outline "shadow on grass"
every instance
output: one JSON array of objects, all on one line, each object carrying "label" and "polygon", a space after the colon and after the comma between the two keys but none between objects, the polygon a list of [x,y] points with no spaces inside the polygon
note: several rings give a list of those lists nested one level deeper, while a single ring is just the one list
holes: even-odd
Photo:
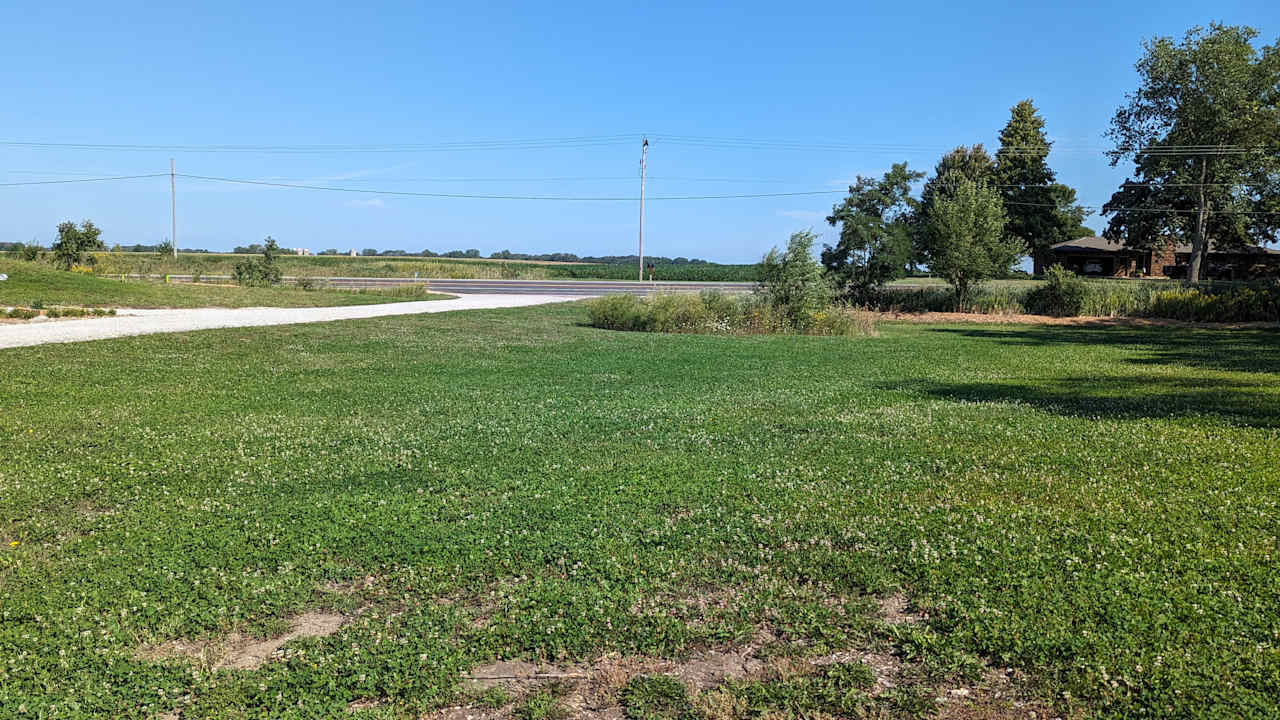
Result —
[{"label": "shadow on grass", "polygon": [[1166,327],[1143,328],[1031,326],[1017,329],[963,328],[935,328],[934,332],[954,334],[970,338],[988,339],[1007,344],[1030,346],[1046,346],[1058,344],[1078,344],[1098,346],[1127,346],[1145,353],[1146,357],[1126,358],[1125,363],[1174,365],[1226,371],[1260,373],[1280,373],[1280,330],[1194,330]]},{"label": "shadow on grass", "polygon": [[1280,395],[1275,392],[1275,382],[1251,382],[1191,377],[1175,378],[1133,375],[1129,376],[1069,377],[1047,379],[1034,383],[949,383],[922,381],[911,384],[895,383],[892,389],[906,389],[932,397],[971,402],[1004,402],[1025,404],[1040,410],[1073,417],[1134,419],[1188,417],[1213,417],[1237,425],[1261,428],[1280,428]]}]

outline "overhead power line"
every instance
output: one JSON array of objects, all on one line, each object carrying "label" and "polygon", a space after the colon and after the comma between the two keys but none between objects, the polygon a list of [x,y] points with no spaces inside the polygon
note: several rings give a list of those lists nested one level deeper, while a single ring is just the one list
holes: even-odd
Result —
[{"label": "overhead power line", "polygon": [[344,153],[404,153],[594,147],[621,144],[632,140],[632,135],[613,135],[552,138],[481,140],[434,143],[417,143],[370,145],[350,144],[328,145],[226,145],[204,144],[127,144],[65,143],[9,140],[0,142],[0,147],[7,147],[46,150],[76,150],[156,152],[243,153],[317,154]]},{"label": "overhead power line", "polygon": [[[468,199],[489,199],[543,201],[586,201],[625,202],[638,201],[639,197],[629,196],[563,196],[541,195],[437,193],[336,187],[267,181],[184,174],[178,174],[178,177],[208,181],[284,188],[393,196]],[[735,199],[816,195],[846,192],[840,188],[808,191],[773,193],[711,195],[664,196],[650,197],[646,200],[662,200],[666,201],[683,200]]]},{"label": "overhead power line", "polygon": [[104,177],[49,180],[0,183],[0,187],[26,186],[39,185],[98,182],[137,179],[168,176],[170,173],[156,173],[150,174]]}]

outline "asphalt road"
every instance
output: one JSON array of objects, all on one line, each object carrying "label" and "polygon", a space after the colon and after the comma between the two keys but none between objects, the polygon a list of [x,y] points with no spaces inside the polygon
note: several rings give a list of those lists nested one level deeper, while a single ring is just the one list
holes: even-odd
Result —
[{"label": "asphalt road", "polygon": [[[431,291],[455,294],[502,294],[580,296],[626,293],[645,295],[661,292],[698,292],[708,289],[715,289],[727,293],[749,292],[756,284],[739,282],[668,282],[589,280],[512,280],[408,278],[330,277],[317,279],[329,287],[344,289],[390,287],[427,283]],[[171,282],[190,282],[190,275],[169,275]],[[230,277],[205,275],[205,279],[222,281]],[[286,276],[283,281],[291,282],[294,278]]]}]

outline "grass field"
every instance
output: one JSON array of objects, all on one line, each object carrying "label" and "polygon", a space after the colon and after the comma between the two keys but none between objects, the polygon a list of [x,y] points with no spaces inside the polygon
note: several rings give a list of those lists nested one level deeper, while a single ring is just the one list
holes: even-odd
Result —
[{"label": "grass field", "polygon": [[[584,307],[571,305],[157,336],[1,351],[0,435],[0,717],[183,717],[406,717],[457,702],[519,718],[562,717],[586,689],[641,716],[819,718],[872,716],[1025,717],[1030,709],[1103,717],[1274,717],[1280,688],[1280,335],[1266,332],[1018,326],[883,325],[877,338],[733,337],[612,332],[584,327]],[[755,670],[690,696],[659,676],[624,681],[622,669],[749,656]],[[506,672],[495,661],[544,661],[561,677],[480,693],[459,684],[459,673]],[[1020,670],[1009,687],[1033,703],[1015,712],[994,695],[1007,666]],[[255,638],[292,637],[268,662],[247,652]]]},{"label": "grass field", "polygon": [[438,299],[451,296],[424,292],[419,288],[396,288],[385,290],[347,291],[323,290],[305,291],[290,287],[253,288],[248,287],[159,283],[135,280],[123,281],[74,272],[59,271],[43,264],[0,259],[0,273],[8,274],[8,280],[0,282],[0,306],[63,305],[67,306],[152,308],[163,307],[187,308],[198,307],[314,307],[369,304],[397,301]]},{"label": "grass field", "polygon": [[[285,275],[367,277],[412,277],[416,272],[421,278],[538,279],[601,279],[624,280],[636,279],[637,268],[632,265],[573,263],[551,263],[479,259],[394,257],[309,256],[282,255],[277,259]],[[185,274],[196,273],[229,275],[235,265],[251,255],[180,253],[177,259],[152,253],[95,253],[98,272],[105,274]],[[671,281],[754,281],[758,279],[757,265],[683,264],[657,266],[655,279]]]}]

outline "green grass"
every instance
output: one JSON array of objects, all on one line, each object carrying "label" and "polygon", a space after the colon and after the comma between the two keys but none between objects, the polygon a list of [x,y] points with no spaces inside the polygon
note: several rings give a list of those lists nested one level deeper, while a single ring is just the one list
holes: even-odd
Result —
[{"label": "green grass", "polygon": [[312,307],[369,304],[397,301],[441,299],[450,296],[423,292],[419,289],[394,288],[389,291],[345,291],[325,290],[305,291],[290,287],[252,288],[248,287],[159,283],[134,280],[124,281],[75,272],[60,271],[43,264],[0,259],[0,272],[9,275],[8,280],[0,282],[0,304],[29,307],[34,304],[97,307],[127,307],[144,308],[167,307],[185,308],[200,307]]},{"label": "green grass", "polygon": [[[731,690],[764,711],[805,712],[878,703],[889,713],[928,711],[937,677],[973,674],[973,655],[1027,672],[1039,697],[1103,717],[1273,717],[1280,686],[1280,451],[1280,335],[1269,332],[1055,327],[886,325],[875,338],[735,337],[612,332],[585,327],[585,308],[571,305],[153,336],[1,351],[0,438],[0,716],[149,718],[180,706],[184,717],[345,717],[348,702],[369,697],[413,713],[460,700],[459,673],[500,658],[587,664],[604,652],[670,657],[708,646],[743,646],[765,625],[779,638],[775,652],[801,656],[881,644],[925,668],[917,683],[868,700],[865,672],[855,667]],[[292,640],[281,658],[256,670],[211,670],[179,660],[142,660],[137,648],[171,640],[279,632],[294,613],[324,607],[360,614],[332,637]],[[884,629],[867,614],[871,598],[902,588],[928,625]],[[534,694],[516,705],[527,717],[557,712],[553,697]],[[723,598],[700,612],[689,596]],[[359,588],[335,594],[328,582]]]}]

